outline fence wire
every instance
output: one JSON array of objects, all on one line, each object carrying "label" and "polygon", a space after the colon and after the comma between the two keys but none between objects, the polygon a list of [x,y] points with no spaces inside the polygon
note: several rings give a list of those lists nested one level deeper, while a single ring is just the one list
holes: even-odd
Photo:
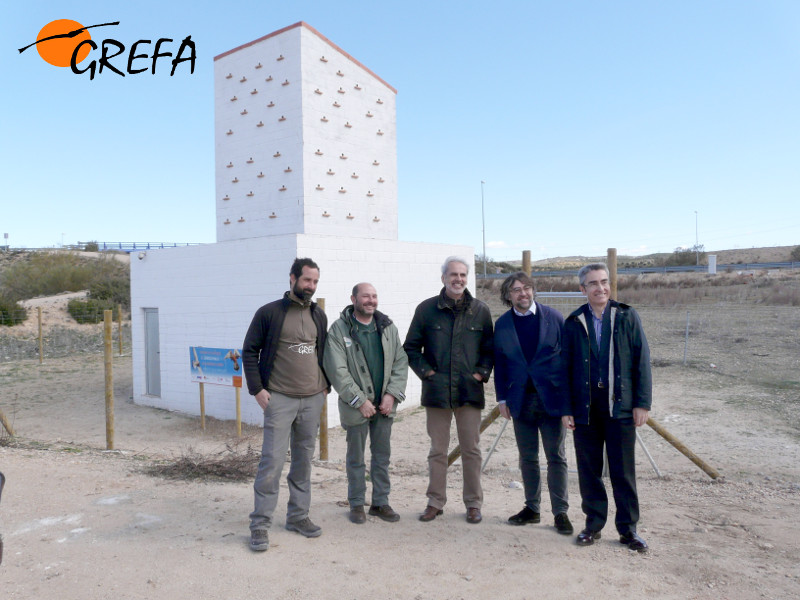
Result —
[{"label": "fence wire", "polygon": [[[78,326],[48,326],[46,319],[43,325],[42,350],[44,359],[62,357],[75,354],[90,353],[102,353],[104,349],[104,339],[103,322]],[[24,332],[16,331],[12,328],[0,327],[0,362],[10,362],[23,359],[39,359],[39,346],[38,325],[32,328],[28,327]],[[131,332],[130,321],[122,323],[122,354],[131,353]],[[119,324],[114,322],[112,328],[112,346],[114,354],[119,354]]]},{"label": "fence wire", "polygon": [[[746,378],[755,384],[764,385],[780,391],[793,391],[800,405],[800,307],[721,302],[677,307],[649,306],[637,306],[650,347],[652,364],[658,368],[675,365],[715,370],[717,373]],[[583,295],[569,293],[559,294],[537,293],[537,301],[557,309],[566,316],[587,301]]]},{"label": "fence wire", "polygon": [[[677,307],[637,306],[649,342],[653,367],[681,366],[714,370],[719,373],[742,377],[797,397],[797,404],[800,404],[800,307],[783,306],[747,305],[731,302]],[[75,326],[48,325],[45,315],[42,343],[44,358],[55,358],[77,353],[103,353],[103,323]],[[35,316],[26,321],[25,329],[0,327],[0,362],[39,358],[38,329]],[[567,293],[557,294],[539,293],[536,298],[540,303],[551,306],[566,316],[586,301],[581,294]],[[131,346],[130,321],[123,321],[122,332],[123,353],[129,353]],[[119,353],[119,323],[114,322],[112,330],[114,352]],[[497,307],[496,316],[505,308]]]}]

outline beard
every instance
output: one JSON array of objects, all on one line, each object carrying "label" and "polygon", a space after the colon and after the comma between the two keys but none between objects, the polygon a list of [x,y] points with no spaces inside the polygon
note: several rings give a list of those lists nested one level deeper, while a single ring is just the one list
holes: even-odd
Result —
[{"label": "beard", "polygon": [[314,294],[314,291],[309,289],[305,289],[301,287],[299,282],[296,282],[292,290],[293,294],[304,301],[310,301]]},{"label": "beard", "polygon": [[[368,308],[363,304],[356,303],[354,306],[354,311],[359,315],[365,318],[372,318],[375,309],[374,304]],[[373,312],[368,312],[371,310]]]}]

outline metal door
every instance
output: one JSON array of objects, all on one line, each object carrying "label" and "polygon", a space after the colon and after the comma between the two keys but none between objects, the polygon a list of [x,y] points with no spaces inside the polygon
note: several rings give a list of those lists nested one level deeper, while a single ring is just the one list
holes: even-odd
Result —
[{"label": "metal door", "polygon": [[160,397],[161,391],[160,361],[159,330],[158,309],[152,308],[144,308],[145,332],[145,364],[146,386],[146,394]]}]

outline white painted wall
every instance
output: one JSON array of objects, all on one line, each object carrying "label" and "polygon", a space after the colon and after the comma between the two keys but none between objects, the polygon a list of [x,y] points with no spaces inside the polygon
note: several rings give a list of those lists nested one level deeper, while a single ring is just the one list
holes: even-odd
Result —
[{"label": "white painted wall", "polygon": [[[320,265],[321,275],[316,298],[324,298],[330,325],[349,302],[352,285],[367,280],[377,287],[380,310],[393,318],[404,340],[416,305],[441,290],[440,265],[448,255],[458,254],[472,262],[473,248],[382,240],[347,239],[335,236],[289,235],[279,237],[246,239],[208,245],[148,251],[143,260],[134,259],[131,264],[132,290],[132,325],[134,380],[134,402],[199,416],[199,385],[189,380],[189,346],[240,347],[253,315],[261,305],[281,297],[288,288],[288,271],[295,256],[309,256]],[[157,308],[159,312],[161,381],[161,398],[145,395],[143,308]],[[221,419],[235,419],[235,396],[232,388],[209,385],[205,388],[206,414]],[[246,423],[261,424],[263,418],[257,405],[244,387],[242,391],[242,418]],[[419,405],[420,384],[416,376],[410,372],[407,400],[401,409]],[[339,424],[336,394],[329,396],[329,426]],[[474,273],[471,267],[470,288],[474,290]]]},{"label": "white painted wall", "polygon": [[300,25],[216,57],[214,65],[217,241],[293,233],[313,233],[354,237],[397,239],[396,112],[396,91],[307,25]]},{"label": "white painted wall", "polygon": [[[403,340],[417,304],[441,290],[441,264],[448,255],[460,255],[473,264],[473,248],[397,241],[396,106],[394,89],[314,29],[301,22],[214,58],[217,244],[150,251],[131,265],[134,402],[199,415],[199,385],[190,381],[189,347],[240,347],[256,308],[281,297],[289,286],[289,269],[295,257],[309,256],[321,266],[321,277],[316,298],[325,298],[330,324],[348,303],[353,284],[368,280],[378,289],[380,309],[395,320]],[[146,395],[143,309],[159,309],[161,397]],[[208,384],[205,393],[207,415],[221,419],[235,419],[234,389]],[[245,388],[242,394],[242,419],[260,425],[264,416]],[[411,373],[404,408],[419,405],[420,381]],[[329,425],[339,424],[336,394],[329,396]]]}]

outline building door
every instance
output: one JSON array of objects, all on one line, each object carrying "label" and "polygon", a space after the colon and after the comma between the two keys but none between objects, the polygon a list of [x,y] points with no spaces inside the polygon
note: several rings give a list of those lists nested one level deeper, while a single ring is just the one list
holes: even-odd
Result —
[{"label": "building door", "polygon": [[146,393],[147,395],[160,397],[161,393],[160,359],[159,330],[158,309],[152,308],[144,308],[145,332],[145,359]]}]

